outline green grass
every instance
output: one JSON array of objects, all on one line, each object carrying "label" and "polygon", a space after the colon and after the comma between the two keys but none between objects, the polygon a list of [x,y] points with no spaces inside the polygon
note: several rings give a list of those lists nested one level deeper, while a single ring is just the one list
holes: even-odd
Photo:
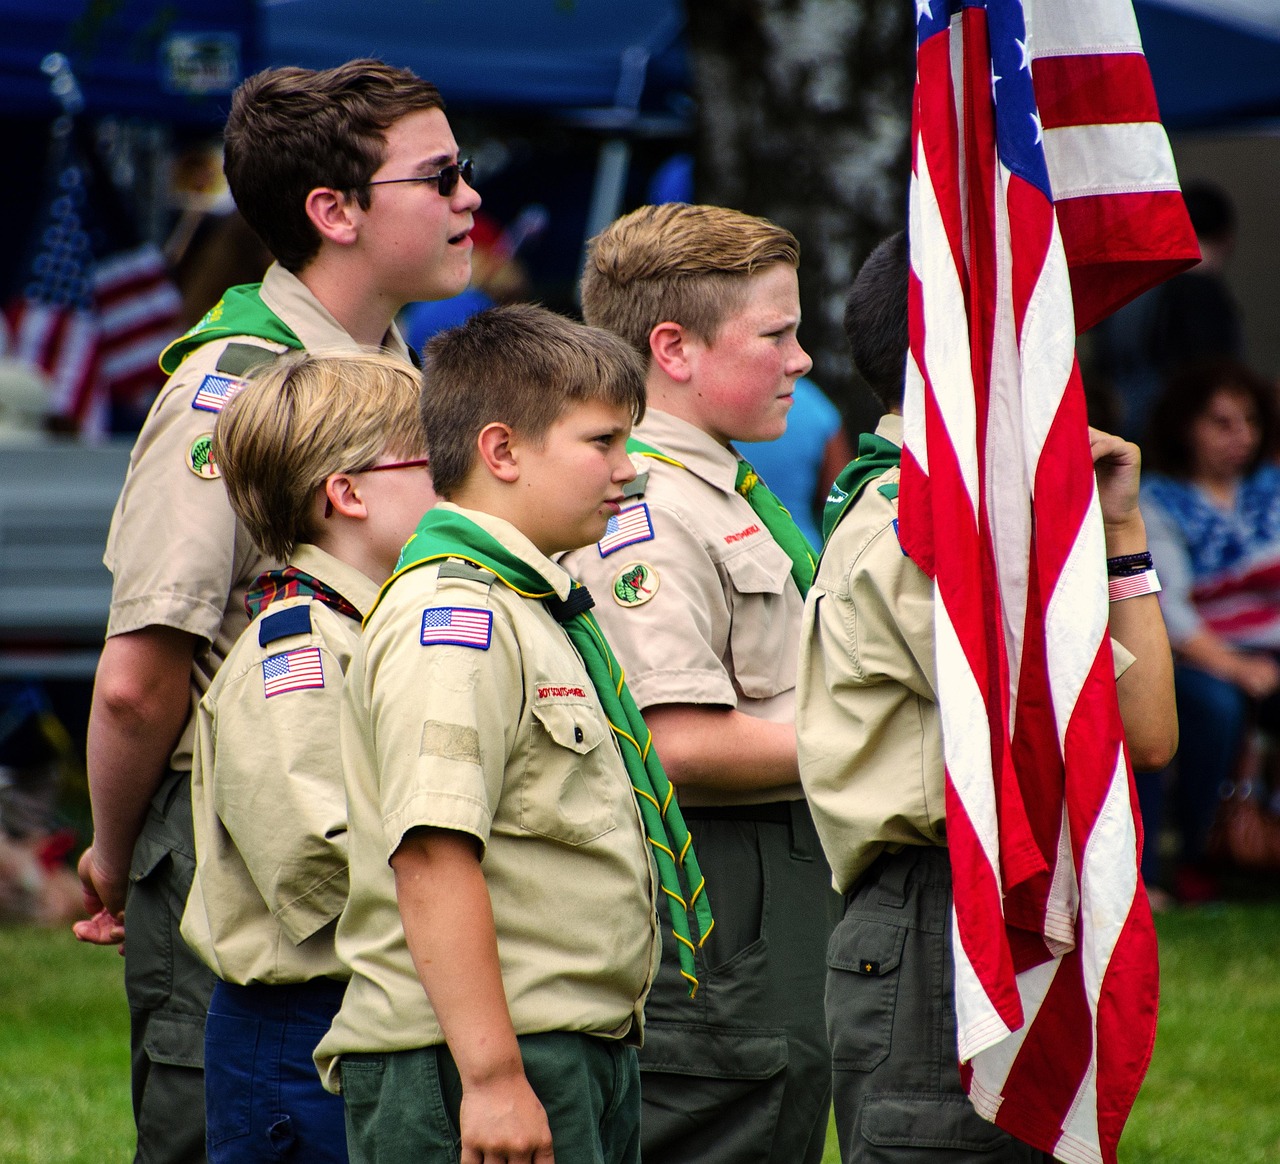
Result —
[{"label": "green grass", "polygon": [[[1120,1164],[1260,1164],[1280,1159],[1280,904],[1266,903],[1175,913],[1160,917],[1162,1002],[1155,1057],[1120,1146]],[[78,946],[66,932],[0,928],[0,1160],[7,1164],[105,1164],[131,1158],[132,1134],[128,1078],[128,1024],[122,986],[122,962],[113,951]],[[823,1164],[838,1164],[832,1136]]]}]

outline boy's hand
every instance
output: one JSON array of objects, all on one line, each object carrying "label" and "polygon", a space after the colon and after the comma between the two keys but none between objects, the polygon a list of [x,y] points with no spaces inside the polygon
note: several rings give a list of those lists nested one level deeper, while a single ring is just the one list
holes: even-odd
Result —
[{"label": "boy's hand", "polygon": [[460,1128],[462,1143],[461,1164],[554,1164],[551,1133],[544,1109],[522,1071],[517,1074],[464,1089],[460,1110]]},{"label": "boy's hand", "polygon": [[[104,900],[104,895],[112,894],[97,866],[94,849],[91,845],[79,858],[77,872],[81,882],[82,901],[89,918],[73,924],[73,932],[78,940],[92,944],[107,945],[122,943],[125,935],[123,920],[123,890],[120,895],[119,908],[112,910]],[[119,950],[123,954],[123,944]]]},{"label": "boy's hand", "polygon": [[1137,517],[1140,476],[1141,456],[1138,446],[1121,438],[1091,427],[1088,432],[1097,481],[1100,506],[1104,520],[1109,525],[1121,524]]}]

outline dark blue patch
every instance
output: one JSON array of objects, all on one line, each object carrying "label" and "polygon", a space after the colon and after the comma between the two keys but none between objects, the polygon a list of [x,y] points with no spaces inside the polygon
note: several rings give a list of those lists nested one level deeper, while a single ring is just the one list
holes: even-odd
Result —
[{"label": "dark blue patch", "polygon": [[269,614],[263,618],[259,626],[259,645],[265,646],[279,639],[299,634],[309,634],[311,630],[310,604],[307,603]]}]

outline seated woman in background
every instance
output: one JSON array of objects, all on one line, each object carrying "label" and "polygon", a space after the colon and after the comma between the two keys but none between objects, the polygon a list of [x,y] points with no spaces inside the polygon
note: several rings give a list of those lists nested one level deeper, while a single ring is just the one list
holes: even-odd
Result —
[{"label": "seated woman in background", "polygon": [[[1182,851],[1172,887],[1177,898],[1191,903],[1216,897],[1216,883],[1205,865],[1206,843],[1222,787],[1231,779],[1250,720],[1271,731],[1280,730],[1280,469],[1271,462],[1276,426],[1274,387],[1238,362],[1222,361],[1191,368],[1175,375],[1153,411],[1145,456],[1142,506],[1154,562],[1162,583],[1161,604],[1173,648],[1181,743],[1176,761],[1175,810]],[[1147,840],[1142,869],[1149,885],[1157,882],[1162,773],[1140,775],[1138,785]]]}]

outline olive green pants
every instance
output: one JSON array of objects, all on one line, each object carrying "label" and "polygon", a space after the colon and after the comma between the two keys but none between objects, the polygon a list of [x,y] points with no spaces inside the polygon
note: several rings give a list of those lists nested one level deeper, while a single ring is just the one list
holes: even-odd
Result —
[{"label": "olive green pants", "polygon": [[178,931],[194,872],[194,849],[189,772],[169,772],[156,793],[134,851],[126,905],[125,988],[130,1009],[132,1094],[137,1136],[136,1164],[198,1164],[205,1160],[203,1043],[205,1018],[214,981],[213,973],[191,952]]},{"label": "olive green pants", "polygon": [[[460,1156],[459,1115],[462,1090],[456,1067],[447,1047],[443,1045],[390,1053],[343,1055],[340,1066],[346,1117],[348,1152],[351,1164],[456,1164]],[[527,1078],[547,1113],[556,1164],[639,1164],[639,1082],[634,1048],[617,1041],[573,1032],[547,1032],[518,1038]]]},{"label": "olive green pants", "polygon": [[963,1089],[958,1068],[951,939],[951,877],[948,851],[940,847],[908,846],[896,854],[883,854],[848,894],[845,913],[830,942],[826,1005],[834,1068],[835,1112],[843,1164],[1053,1164],[1051,1157],[1017,1140],[977,1115]]},{"label": "olive green pants", "polygon": [[642,1150],[646,1164],[816,1164],[821,1160],[830,1109],[831,1069],[823,1016],[824,952],[840,906],[805,801],[730,809],[689,809],[686,813],[716,924],[696,961],[700,987],[694,1000],[679,972],[675,941],[662,908],[664,947],[659,977],[647,1003],[645,1043],[641,1050]]}]

